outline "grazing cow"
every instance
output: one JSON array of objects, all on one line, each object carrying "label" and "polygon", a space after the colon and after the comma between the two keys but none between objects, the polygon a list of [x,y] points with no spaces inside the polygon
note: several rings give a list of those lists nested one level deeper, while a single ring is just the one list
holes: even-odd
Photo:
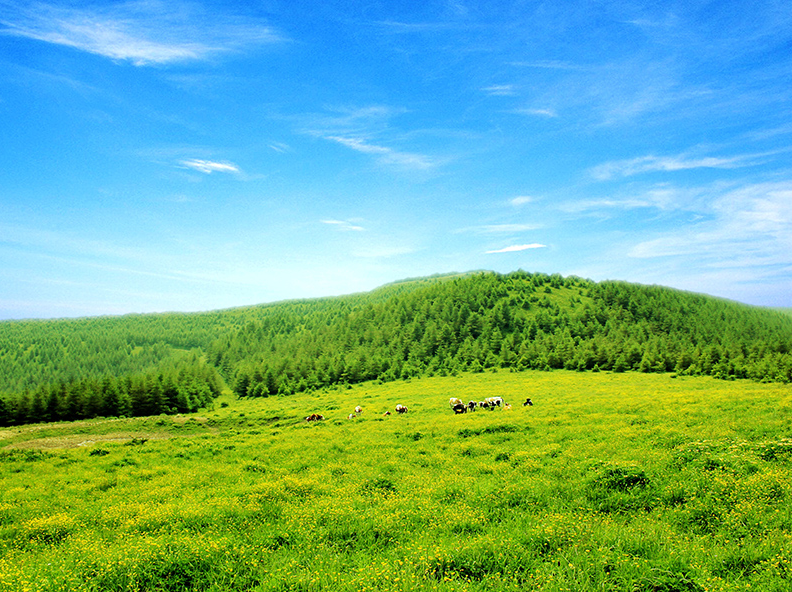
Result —
[{"label": "grazing cow", "polygon": [[533,404],[532,400],[529,398],[527,398],[525,402],[524,401],[523,406],[532,406]]},{"label": "grazing cow", "polygon": [[467,407],[468,411],[474,411],[476,408],[477,404],[476,402],[471,400],[471,401],[468,402]]},{"label": "grazing cow", "polygon": [[325,419],[323,415],[315,413],[311,414],[304,419],[309,422],[316,421],[320,421]]},{"label": "grazing cow", "polygon": [[384,416],[389,416],[391,415],[390,411],[386,411],[383,415]]},{"label": "grazing cow", "polygon": [[499,397],[490,397],[486,399],[487,403],[488,401],[492,407],[498,406],[498,407],[502,406],[504,402],[502,398],[502,397],[497,396]]},{"label": "grazing cow", "polygon": [[505,411],[506,410],[511,410],[512,408],[511,404],[505,403],[503,407]]},{"label": "grazing cow", "polygon": [[457,405],[462,405],[463,403],[461,399],[455,397],[451,397],[449,400],[449,404],[451,408],[453,408]]},{"label": "grazing cow", "polygon": [[467,409],[467,407],[463,404],[460,403],[455,405],[452,408],[455,414],[457,414],[466,413]]},{"label": "grazing cow", "polygon": [[355,411],[356,414],[358,414],[362,413],[362,407],[360,406],[356,406],[354,411]]},{"label": "grazing cow", "polygon": [[405,406],[400,404],[397,404],[395,408],[396,412],[400,414],[406,413],[409,409]]},{"label": "grazing cow", "polygon": [[350,419],[350,420],[355,418],[356,416],[356,414],[355,413],[351,413],[348,415],[348,419]]}]

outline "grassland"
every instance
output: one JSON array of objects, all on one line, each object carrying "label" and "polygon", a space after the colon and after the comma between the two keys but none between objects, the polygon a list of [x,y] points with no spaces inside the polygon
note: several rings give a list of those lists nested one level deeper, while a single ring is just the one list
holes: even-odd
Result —
[{"label": "grassland", "polygon": [[[380,384],[369,383],[300,395],[237,400],[225,394],[213,409],[187,416],[102,420],[0,429],[0,590],[229,590],[262,591],[289,590],[564,590],[685,591],[789,590],[792,577],[792,388],[788,385],[636,373],[498,372]],[[450,396],[474,400],[500,394],[515,407],[455,416],[446,404]],[[408,414],[382,416],[399,402],[409,407]],[[325,422],[306,423],[303,418],[311,412],[323,413]],[[364,407],[361,416],[347,419],[356,405]],[[534,407],[520,405],[529,396]]]}]

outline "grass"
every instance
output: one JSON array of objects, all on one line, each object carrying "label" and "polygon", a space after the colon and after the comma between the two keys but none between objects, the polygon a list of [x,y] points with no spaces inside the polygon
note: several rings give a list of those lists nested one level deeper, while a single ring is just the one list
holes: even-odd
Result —
[{"label": "grass", "polygon": [[[0,431],[0,590],[248,590],[520,590],[685,591],[788,590],[792,572],[792,451],[791,390],[789,386],[648,374],[500,372],[357,386],[306,395],[249,400],[220,399],[215,409],[190,417],[101,420]],[[476,400],[502,395],[514,408],[454,415],[447,404],[449,396]],[[313,412],[324,414],[326,421],[306,423],[303,418]],[[397,402],[409,406],[407,415],[394,414]],[[356,405],[364,407],[361,416],[347,419]],[[534,407],[521,407],[526,397],[534,399]]]}]

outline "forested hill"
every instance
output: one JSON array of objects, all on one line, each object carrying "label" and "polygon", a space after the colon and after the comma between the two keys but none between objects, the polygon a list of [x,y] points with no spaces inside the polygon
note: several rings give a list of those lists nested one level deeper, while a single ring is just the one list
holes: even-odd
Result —
[{"label": "forested hill", "polygon": [[332,298],[287,302],[207,313],[148,315],[50,321],[0,322],[0,422],[13,423],[109,415],[188,411],[210,402],[224,380],[241,396],[268,396],[368,380],[392,381],[422,375],[440,375],[491,369],[558,369],[663,372],[789,382],[792,378],[792,317],[785,313],[661,287],[520,272],[503,275],[486,272],[418,279],[391,284],[368,293]]}]

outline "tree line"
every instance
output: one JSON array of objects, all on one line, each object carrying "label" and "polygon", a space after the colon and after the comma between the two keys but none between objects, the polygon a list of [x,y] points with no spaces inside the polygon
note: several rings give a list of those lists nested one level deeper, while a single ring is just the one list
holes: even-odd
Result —
[{"label": "tree line", "polygon": [[222,380],[215,368],[207,364],[198,353],[193,352],[147,372],[120,376],[86,377],[41,384],[32,390],[27,389],[13,396],[0,398],[0,426],[62,421],[70,421],[100,417],[125,417],[194,412],[203,407],[211,406],[212,402],[221,392]]}]

